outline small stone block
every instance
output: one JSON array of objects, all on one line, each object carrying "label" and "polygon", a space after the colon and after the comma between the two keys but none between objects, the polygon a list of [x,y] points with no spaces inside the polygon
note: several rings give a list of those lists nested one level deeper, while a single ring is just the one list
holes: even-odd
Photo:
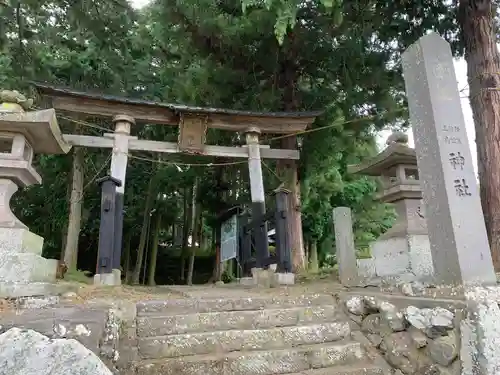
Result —
[{"label": "small stone block", "polygon": [[276,273],[272,276],[274,276],[275,283],[278,285],[294,285],[295,283],[295,274],[293,273]]},{"label": "small stone block", "polygon": [[112,274],[114,275],[115,279],[115,284],[113,285],[121,285],[121,270],[119,269],[112,269]]},{"label": "small stone block", "polygon": [[103,274],[95,274],[94,277],[94,285],[107,286],[113,286],[117,285],[116,282],[116,278],[114,273],[107,273]]},{"label": "small stone block", "polygon": [[271,287],[272,281],[271,273],[267,270],[263,269],[256,269],[256,270],[253,277],[254,279],[255,284],[260,287],[269,288]]}]

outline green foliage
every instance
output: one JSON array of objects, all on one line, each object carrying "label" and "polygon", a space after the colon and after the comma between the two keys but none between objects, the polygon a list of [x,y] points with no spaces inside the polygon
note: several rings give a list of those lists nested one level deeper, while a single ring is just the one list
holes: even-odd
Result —
[{"label": "green foliage", "polygon": [[[320,262],[334,251],[332,209],[341,205],[353,208],[356,239],[360,244],[374,239],[392,224],[392,209],[373,200],[378,185],[375,180],[350,176],[346,167],[375,153],[374,135],[386,126],[405,126],[403,85],[399,63],[400,52],[428,30],[438,31],[454,43],[455,51],[460,52],[454,6],[442,1],[405,2],[358,0],[313,0],[305,2],[294,0],[156,0],[140,11],[133,10],[126,1],[60,0],[43,1],[13,2],[0,13],[0,87],[21,90],[30,95],[29,80],[46,81],[85,90],[97,90],[112,94],[160,101],[261,111],[326,110],[310,128],[320,130],[299,136],[301,155],[299,170],[301,189],[303,227],[306,241],[317,241]],[[163,228],[161,241],[173,241],[169,227],[184,216],[184,201],[196,176],[201,181],[199,199],[203,211],[204,235],[211,239],[218,213],[232,206],[250,202],[246,165],[215,167],[185,167],[182,163],[220,163],[226,160],[177,155],[168,157],[168,165],[133,159],[129,160],[125,193],[125,231],[135,252],[140,233],[146,193],[150,176],[154,174],[157,197],[153,206],[162,212]],[[45,236],[45,255],[58,258],[65,234],[68,214],[68,188],[71,172],[71,157],[39,155],[34,163],[43,177],[43,185],[31,187],[15,195],[13,205],[17,215],[35,232]],[[88,149],[85,153],[85,178],[84,209],[79,253],[81,266],[91,270],[95,265],[100,208],[99,190],[94,181],[106,173],[109,151]],[[176,141],[177,129],[138,123],[132,133],[143,139]],[[209,144],[238,145],[242,143],[242,135],[210,129],[207,136]],[[277,163],[266,161],[264,172],[266,190],[270,191],[283,181],[273,171]],[[101,132],[59,119],[63,131],[95,135]],[[89,116],[86,121],[109,128],[110,123]],[[136,156],[157,160],[155,155],[143,153]],[[279,148],[264,135],[262,141]]]}]

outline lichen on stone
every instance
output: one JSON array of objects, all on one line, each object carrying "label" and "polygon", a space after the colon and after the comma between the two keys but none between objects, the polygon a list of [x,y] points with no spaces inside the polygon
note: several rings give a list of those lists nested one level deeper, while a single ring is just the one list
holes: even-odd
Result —
[{"label": "lichen on stone", "polygon": [[29,110],[33,105],[33,99],[29,99],[24,95],[18,91],[16,90],[0,90],[0,104],[3,103],[8,103],[17,104],[21,106],[24,110]]}]

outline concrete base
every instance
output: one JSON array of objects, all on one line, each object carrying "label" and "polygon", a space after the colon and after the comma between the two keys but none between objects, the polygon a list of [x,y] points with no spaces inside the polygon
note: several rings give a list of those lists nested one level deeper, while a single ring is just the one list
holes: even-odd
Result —
[{"label": "concrete base", "polygon": [[121,285],[121,281],[120,277],[117,277],[117,273],[113,272],[112,273],[96,274],[94,276],[94,285],[105,286],[116,286]]}]

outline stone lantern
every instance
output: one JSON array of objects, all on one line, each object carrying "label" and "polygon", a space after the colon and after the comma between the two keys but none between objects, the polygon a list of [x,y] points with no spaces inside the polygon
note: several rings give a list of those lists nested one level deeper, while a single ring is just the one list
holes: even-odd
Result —
[{"label": "stone lantern", "polygon": [[50,294],[55,283],[58,261],[51,259],[46,259],[42,257],[43,238],[29,231],[28,227],[13,214],[10,207],[10,199],[19,188],[41,183],[41,177],[32,166],[32,162],[34,153],[56,154],[64,154],[70,150],[70,146],[64,141],[57,123],[55,111],[51,109],[35,111],[28,111],[33,102],[16,91],[0,91],[0,297],[15,297]]},{"label": "stone lantern", "polygon": [[375,276],[382,277],[394,276],[407,280],[414,280],[428,279],[434,273],[425,217],[423,210],[422,195],[418,172],[415,150],[407,145],[407,134],[396,132],[387,139],[387,147],[379,154],[363,163],[349,167],[350,173],[381,177],[383,191],[377,196],[380,201],[393,204],[397,215],[396,221],[393,226],[370,245],[373,259]]}]

